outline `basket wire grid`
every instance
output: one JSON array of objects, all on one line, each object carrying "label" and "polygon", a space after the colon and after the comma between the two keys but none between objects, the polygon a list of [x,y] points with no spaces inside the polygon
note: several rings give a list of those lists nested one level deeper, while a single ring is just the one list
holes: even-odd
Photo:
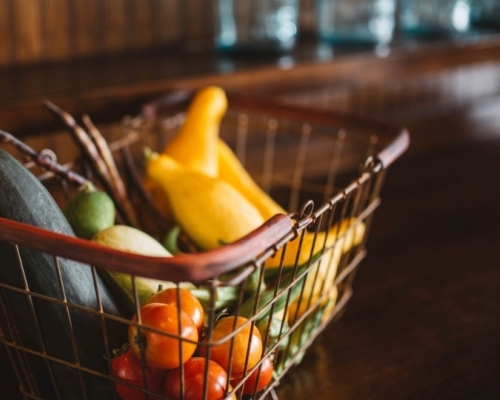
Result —
[{"label": "basket wire grid", "polygon": [[[209,358],[216,347],[229,342],[229,361],[238,356],[235,337],[244,330],[257,331],[262,338],[263,354],[257,363],[251,365],[250,342],[244,355],[243,373],[225,390],[227,398],[250,399],[276,398],[275,389],[288,371],[300,362],[306,350],[329,323],[340,316],[352,294],[352,283],[357,267],[366,254],[366,243],[373,214],[380,202],[380,193],[388,166],[404,152],[409,144],[406,130],[360,117],[276,104],[265,100],[230,97],[228,112],[221,125],[220,136],[229,144],[258,183],[290,213],[272,217],[261,227],[238,241],[210,251],[178,254],[173,257],[153,257],[127,253],[6,219],[0,217],[0,242],[15,252],[14,265],[2,263],[1,268],[15,268],[22,277],[22,284],[0,282],[0,336],[18,380],[21,393],[28,399],[98,399],[91,386],[96,382],[105,388],[106,398],[118,398],[112,387],[117,383],[144,391],[144,398],[167,398],[142,387],[121,381],[110,373],[113,351],[126,341],[126,331],[130,325],[137,326],[140,332],[154,329],[141,324],[136,278],[145,277],[172,282],[179,286],[188,282],[204,292],[203,304],[206,311],[204,340],[196,343],[199,352]],[[190,96],[183,94],[164,98],[146,105],[138,116],[123,118],[119,135],[110,132],[110,146],[127,184],[131,200],[154,221],[159,220],[157,210],[144,198],[141,157],[144,146],[160,150],[177,131],[182,122]],[[103,269],[130,274],[135,301],[130,314],[108,313],[101,299],[102,294],[98,281]],[[91,272],[96,307],[73,303],[65,293],[64,273],[59,266],[62,259],[75,259]],[[51,296],[32,290],[23,268],[23,256],[27,250],[53,257],[54,276],[60,295]],[[91,315],[95,320],[96,354],[79,354],[80,340],[76,323],[81,314]],[[262,390],[242,395],[242,389],[251,374],[257,373],[266,356],[272,360],[274,371],[272,382]],[[71,183],[44,170],[40,177],[58,200],[71,195]],[[216,322],[226,315],[244,315],[248,321],[222,338],[213,339]],[[52,319],[43,312],[46,304],[49,311],[57,309],[62,329],[59,338],[49,337],[43,332]],[[53,351],[59,341],[68,341],[71,354],[59,354]],[[66,165],[82,173],[89,170],[79,158]],[[187,340],[182,336],[178,335],[156,332],[177,339],[181,355]],[[164,233],[162,224],[143,227],[156,236]],[[208,371],[206,367],[202,398],[208,395]],[[85,364],[88,358],[97,358],[100,362]],[[138,321],[131,322],[132,313],[139,315]],[[225,293],[232,293],[231,301],[225,301]],[[32,327],[31,335],[26,335],[25,326]],[[12,306],[14,301],[22,304],[22,309]],[[142,356],[143,371],[147,368]],[[185,373],[180,365],[180,377]],[[228,376],[232,375],[230,362]]]}]

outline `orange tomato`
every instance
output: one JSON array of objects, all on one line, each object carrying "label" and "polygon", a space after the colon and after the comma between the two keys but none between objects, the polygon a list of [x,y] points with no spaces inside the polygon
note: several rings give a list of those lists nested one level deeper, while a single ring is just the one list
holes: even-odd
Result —
[{"label": "orange tomato", "polygon": [[[120,381],[115,382],[115,388],[117,393],[122,400],[145,400],[147,395],[141,389],[137,389],[119,382],[122,381],[140,388],[144,388],[147,386],[148,391],[162,395],[165,376],[165,371],[161,371],[146,367],[144,371],[141,361],[129,350],[124,353],[117,356],[111,361],[112,372],[114,377]],[[148,396],[152,400],[158,400],[157,396]],[[144,384],[144,375],[146,378],[147,385]]]},{"label": "orange tomato", "polygon": [[[224,368],[227,372],[231,374],[231,379],[241,378],[245,370],[245,363],[247,370],[255,366],[262,356],[263,346],[260,333],[256,327],[251,325],[246,318],[230,316],[230,317],[221,318],[217,323],[212,332],[211,342],[215,343],[212,345],[205,341],[205,345],[200,347],[200,355],[207,354],[207,346],[211,346],[210,355],[210,359],[216,362]],[[239,331],[234,334],[237,329]]]},{"label": "orange tomato", "polygon": [[[198,338],[198,331],[196,326],[192,319],[185,313],[177,307],[168,304],[156,303],[151,303],[143,306],[140,310],[141,321],[143,326],[139,329],[136,325],[130,325],[128,331],[128,338],[131,349],[137,357],[140,357],[141,351],[141,343],[143,343],[146,363],[152,368],[161,369],[172,369],[178,367],[189,359],[196,350]],[[157,329],[163,333],[160,333],[147,328],[149,327]],[[138,321],[136,314],[131,321]]]},{"label": "orange tomato", "polygon": [[197,327],[200,335],[204,324],[204,311],[199,299],[188,290],[183,288],[168,288],[159,291],[150,298],[147,303],[161,303],[173,305],[182,309],[185,313],[189,315]]},{"label": "orange tomato", "polygon": [[[269,357],[265,357],[260,365],[246,380],[243,387],[243,394],[250,394],[257,393],[259,392],[269,385],[270,381],[271,382],[274,369],[273,363]],[[230,382],[235,386],[241,381],[241,379],[237,379]]]},{"label": "orange tomato", "polygon": [[[184,399],[185,400],[200,400],[204,399],[203,394],[205,384],[206,386],[206,399],[215,400],[223,399],[229,384],[227,373],[222,367],[215,362],[201,357],[191,357],[183,366],[183,376],[181,373],[181,368],[179,368],[169,371],[165,382],[165,394],[169,399],[176,400]],[[183,397],[181,388],[183,386]]]}]

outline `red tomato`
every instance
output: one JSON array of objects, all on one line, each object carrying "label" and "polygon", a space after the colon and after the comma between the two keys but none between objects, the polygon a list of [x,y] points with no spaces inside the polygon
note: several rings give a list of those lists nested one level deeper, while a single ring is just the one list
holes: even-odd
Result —
[{"label": "red tomato", "polygon": [[[182,397],[181,390],[181,368],[179,368],[169,371],[165,382],[165,390],[164,394],[170,399],[175,400],[183,399],[188,400],[200,400],[205,399],[203,396],[204,384],[207,381],[206,394],[206,400],[215,400],[224,399],[226,388],[230,389],[226,371],[219,365],[215,362],[201,357],[192,357],[183,365],[184,373],[184,378],[183,382],[184,390],[184,397]],[[207,379],[205,379],[205,369],[208,361]]]},{"label": "red tomato", "polygon": [[[127,383],[135,385],[142,388],[145,388],[143,377],[143,366],[141,361],[129,350],[128,351],[114,358],[111,362],[113,376]],[[161,395],[163,392],[165,372],[146,367],[145,372],[148,391]],[[122,400],[145,400],[147,397],[143,391],[115,381],[115,390]],[[157,400],[158,398],[154,396],[150,396],[150,400]]]},{"label": "red tomato", "polygon": [[[198,333],[197,328],[192,319],[185,313],[174,306],[160,303],[145,304],[140,310],[141,320],[143,326],[140,330],[142,338],[139,337],[139,331],[137,326],[129,325],[128,338],[132,350],[136,356],[140,357],[141,352],[140,347],[140,339],[144,344],[145,360],[150,367],[160,369],[170,369],[177,368],[191,357],[196,349],[198,338]],[[148,326],[162,331],[173,336],[169,336],[164,334],[147,329]],[[137,321],[137,316],[134,316],[132,321]],[[182,353],[179,351],[182,347]]]},{"label": "red tomato", "polygon": [[[248,321],[246,318],[230,316],[220,319],[217,323],[212,332],[211,342],[220,344],[211,346],[210,359],[221,365],[227,372],[231,366],[231,379],[241,378],[245,370],[245,362],[247,370],[255,366],[261,358],[263,349],[262,341],[260,333],[256,327],[248,324],[233,336],[234,332]],[[207,354],[207,345],[200,348],[201,355]],[[232,359],[229,358],[232,354]]]},{"label": "red tomato", "polygon": [[[265,357],[260,365],[247,379],[244,384],[243,389],[243,394],[251,394],[259,392],[269,385],[272,379],[274,368],[272,361],[269,357]],[[230,382],[235,386],[241,381],[239,380],[234,380]]]},{"label": "red tomato", "polygon": [[197,327],[200,334],[204,324],[204,311],[199,299],[188,290],[183,288],[168,288],[155,293],[148,301],[148,303],[163,303],[173,305],[179,307],[191,317]]}]

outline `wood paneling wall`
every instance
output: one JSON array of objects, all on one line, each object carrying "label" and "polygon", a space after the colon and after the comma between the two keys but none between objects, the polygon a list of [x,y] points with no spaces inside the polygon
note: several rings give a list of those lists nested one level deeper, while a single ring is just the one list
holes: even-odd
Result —
[{"label": "wood paneling wall", "polygon": [[[0,66],[53,62],[84,57],[141,50],[172,45],[180,45],[189,50],[212,45],[215,28],[215,0],[0,0]],[[300,0],[300,11],[301,25],[305,28],[310,25],[314,0]]]}]

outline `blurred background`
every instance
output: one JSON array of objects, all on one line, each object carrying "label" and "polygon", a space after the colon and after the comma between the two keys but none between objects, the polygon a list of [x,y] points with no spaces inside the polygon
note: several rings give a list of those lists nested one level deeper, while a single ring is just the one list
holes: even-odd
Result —
[{"label": "blurred background", "polygon": [[[63,129],[41,105],[46,97],[78,117],[88,112],[97,124],[116,130],[123,116],[137,114],[144,103],[167,92],[215,83],[232,92],[268,97],[286,104],[298,104],[320,109],[356,113],[408,128],[412,142],[409,151],[390,169],[367,246],[369,252],[356,277],[353,296],[342,319],[325,330],[302,364],[288,374],[278,393],[284,399],[324,398],[354,399],[500,399],[500,303],[498,255],[500,240],[500,192],[496,184],[500,167],[500,0],[132,0],[0,0],[0,128],[30,139],[34,147],[66,151],[59,142],[46,139],[46,134]],[[5,356],[1,351],[0,383],[14,399],[17,384]]]}]

